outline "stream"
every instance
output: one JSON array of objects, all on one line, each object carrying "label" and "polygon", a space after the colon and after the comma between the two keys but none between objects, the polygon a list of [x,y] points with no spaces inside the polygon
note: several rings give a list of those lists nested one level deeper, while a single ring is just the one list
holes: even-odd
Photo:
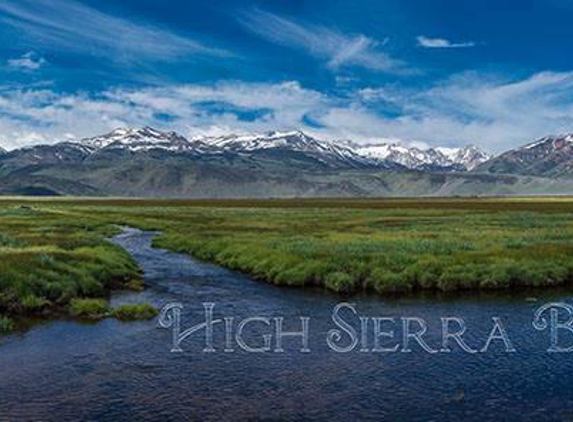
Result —
[{"label": "stream", "polygon": [[[126,323],[111,319],[89,324],[63,319],[35,324],[27,331],[0,338],[0,420],[302,420],[477,420],[565,420],[573,418],[573,353],[548,353],[549,333],[532,328],[533,313],[543,304],[554,301],[572,303],[570,295],[562,291],[521,294],[466,294],[457,297],[417,296],[387,299],[368,294],[343,297],[319,290],[277,287],[183,255],[151,247],[155,233],[127,229],[112,240],[133,255],[143,270],[148,288],[142,292],[120,292],[112,295],[111,304],[148,302],[160,308],[169,303],[180,303],[182,330],[205,320],[204,302],[214,303],[214,318],[234,317],[235,326],[247,317],[284,317],[285,331],[301,330],[300,316],[309,317],[309,353],[301,352],[302,342],[298,337],[283,338],[283,352],[277,352],[274,337],[269,352],[245,351],[233,336],[231,352],[225,351],[224,324],[214,325],[214,352],[205,354],[205,330],[196,332],[181,342],[182,353],[172,353],[172,332],[156,320]],[[432,349],[442,349],[441,317],[462,317],[468,326],[463,338],[473,348],[482,349],[493,327],[492,317],[500,318],[515,351],[508,352],[503,341],[494,339],[485,353],[468,353],[452,342],[450,353],[428,353],[412,340],[408,352],[404,352],[402,319],[410,316],[426,321],[429,329],[423,338]],[[393,317],[397,323],[386,321],[384,331],[394,330],[395,338],[385,337],[386,345],[397,344],[397,352],[373,352],[371,319],[366,323],[367,343],[363,349],[360,344],[347,353],[337,353],[328,343],[329,331],[338,328],[332,318],[335,307],[342,302],[350,302],[358,315],[346,308],[339,314],[360,334],[360,317]],[[273,335],[275,319],[269,325],[260,320],[245,327],[243,339],[252,349],[264,346],[263,334]],[[344,332],[337,345],[348,346],[352,339]],[[573,334],[563,333],[562,344],[573,344]]]}]

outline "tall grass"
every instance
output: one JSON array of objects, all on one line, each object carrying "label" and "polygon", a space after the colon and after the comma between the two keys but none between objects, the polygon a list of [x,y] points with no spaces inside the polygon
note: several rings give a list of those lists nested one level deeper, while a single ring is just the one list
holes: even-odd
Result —
[{"label": "tall grass", "polygon": [[65,200],[29,202],[26,209],[11,201],[0,202],[0,314],[26,314],[67,307],[72,299],[101,296],[110,289],[124,286],[137,277],[137,266],[125,252],[106,241],[105,237],[117,231],[116,225],[127,225],[164,232],[155,241],[156,246],[190,254],[200,259],[217,263],[278,285],[301,286],[321,286],[334,291],[348,293],[365,290],[383,294],[407,292],[420,289],[451,290],[482,289],[502,289],[562,285],[573,280],[573,201],[569,199],[520,199],[450,200],[351,200],[206,202],[106,200],[102,202]]},{"label": "tall grass", "polygon": [[500,289],[561,285],[573,280],[573,200],[549,199],[390,201],[349,201],[346,208],[343,201],[320,202],[294,201],[281,201],[285,208],[277,207],[274,201],[250,208],[244,203],[234,208],[230,202],[219,207],[180,203],[138,206],[126,203],[101,206],[75,206],[76,213],[88,213],[105,221],[114,221],[146,229],[161,230],[164,234],[155,240],[157,246],[190,254],[200,259],[217,263],[278,285],[301,286],[316,285],[340,292],[373,291],[382,294],[405,292],[421,289],[451,290]]},{"label": "tall grass", "polygon": [[86,217],[78,217],[64,210],[48,210],[35,207],[4,206],[0,208],[0,314],[13,315],[42,315],[58,312],[65,312],[73,299],[80,297],[94,297],[101,296],[111,289],[121,287],[138,276],[138,266],[125,251],[109,242],[104,238],[115,230],[112,225]]}]

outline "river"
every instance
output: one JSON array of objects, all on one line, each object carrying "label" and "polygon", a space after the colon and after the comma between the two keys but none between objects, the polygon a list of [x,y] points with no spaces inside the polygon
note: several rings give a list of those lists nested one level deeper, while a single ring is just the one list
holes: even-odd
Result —
[{"label": "river", "polygon": [[[130,252],[142,267],[148,287],[143,293],[114,293],[111,304],[148,301],[158,307],[177,301],[184,306],[182,317],[184,328],[204,321],[203,302],[215,303],[215,318],[234,316],[237,322],[250,316],[284,317],[285,328],[300,329],[300,316],[310,317],[309,353],[302,353],[300,338],[284,339],[284,352],[249,353],[234,343],[232,352],[225,352],[220,325],[215,332],[215,353],[204,353],[205,336],[199,331],[181,343],[183,353],[172,353],[171,330],[160,327],[157,320],[129,323],[108,319],[90,325],[70,320],[50,321],[32,326],[28,331],[0,338],[0,420],[259,420],[365,420],[560,420],[573,418],[573,353],[548,354],[549,333],[535,330],[531,324],[535,310],[544,303],[555,300],[572,302],[566,293],[557,291],[538,294],[465,295],[456,297],[407,297],[392,299],[363,295],[346,298],[313,289],[279,288],[182,255],[151,247],[154,233],[128,229],[112,240]],[[395,317],[396,343],[400,343],[400,318],[415,317],[428,321],[427,344],[439,350],[441,343],[441,317],[459,316],[467,322],[466,342],[481,349],[492,328],[492,317],[500,317],[516,352],[507,352],[502,341],[493,341],[486,353],[470,354],[453,345],[451,353],[428,353],[412,343],[411,352],[379,353],[360,350],[360,346],[347,353],[336,353],[326,342],[328,332],[336,327],[331,317],[336,304],[348,301],[364,317]],[[260,346],[269,328],[262,322],[246,331],[245,340],[252,346]],[[345,311],[344,318],[360,330],[358,318]],[[346,335],[339,344],[348,344]]]}]

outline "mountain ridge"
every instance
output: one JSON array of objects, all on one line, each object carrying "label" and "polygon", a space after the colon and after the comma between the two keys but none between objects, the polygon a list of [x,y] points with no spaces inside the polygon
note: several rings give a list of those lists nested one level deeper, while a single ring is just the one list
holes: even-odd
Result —
[{"label": "mountain ridge", "polygon": [[300,131],[279,132],[275,131],[262,134],[248,134],[244,135],[230,134],[219,136],[199,136],[188,139],[175,132],[164,132],[148,127],[138,128],[118,128],[107,134],[91,138],[85,138],[76,142],[95,149],[112,148],[126,148],[132,151],[156,149],[163,149],[171,151],[204,154],[220,154],[225,152],[238,153],[250,153],[273,150],[288,150],[327,157],[332,161],[346,162],[350,167],[374,167],[389,168],[401,166],[410,169],[433,171],[469,171],[490,158],[490,156],[472,144],[461,148],[431,148],[425,149],[401,146],[396,144],[372,144],[360,145],[350,141],[338,142],[319,140]]},{"label": "mountain ridge", "polygon": [[[458,149],[436,148],[427,150],[397,146],[370,145],[364,148],[377,148],[380,156],[372,157],[344,143],[321,141],[300,131],[286,132],[271,132],[259,135],[228,135],[216,137],[201,136],[186,138],[174,132],[163,132],[149,127],[117,129],[105,135],[79,140],[27,147],[0,154],[0,194],[21,195],[68,195],[187,198],[344,197],[431,196],[524,195],[573,194],[573,179],[565,169],[573,153],[570,147],[573,137],[564,139],[547,138],[493,158],[474,167],[471,160],[483,161],[485,153],[470,146]],[[541,172],[531,172],[514,165],[509,169],[495,163],[498,158],[516,152],[553,157],[553,152],[558,151],[562,159],[557,161],[557,176],[548,176],[553,161]],[[387,159],[396,150],[412,162]]]}]

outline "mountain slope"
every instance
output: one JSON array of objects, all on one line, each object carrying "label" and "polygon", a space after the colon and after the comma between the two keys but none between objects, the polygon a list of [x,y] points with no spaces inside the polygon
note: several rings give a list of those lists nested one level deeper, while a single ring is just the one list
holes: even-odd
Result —
[{"label": "mountain slope", "polygon": [[249,159],[237,158],[227,160],[198,158],[184,155],[163,156],[137,153],[127,159],[117,157],[112,161],[86,160],[80,163],[65,163],[27,167],[14,172],[7,177],[0,177],[0,194],[45,194],[181,198],[255,198],[288,197],[388,197],[469,195],[562,194],[573,192],[573,181],[514,176],[465,173],[431,173],[415,171],[392,171],[376,169],[360,169],[314,170],[285,166],[279,166],[271,162],[259,162],[255,164]]},{"label": "mountain slope", "polygon": [[568,135],[548,136],[519,148],[508,151],[484,163],[476,168],[476,171],[500,174],[514,174],[553,178],[568,177],[573,177],[573,135]]}]

